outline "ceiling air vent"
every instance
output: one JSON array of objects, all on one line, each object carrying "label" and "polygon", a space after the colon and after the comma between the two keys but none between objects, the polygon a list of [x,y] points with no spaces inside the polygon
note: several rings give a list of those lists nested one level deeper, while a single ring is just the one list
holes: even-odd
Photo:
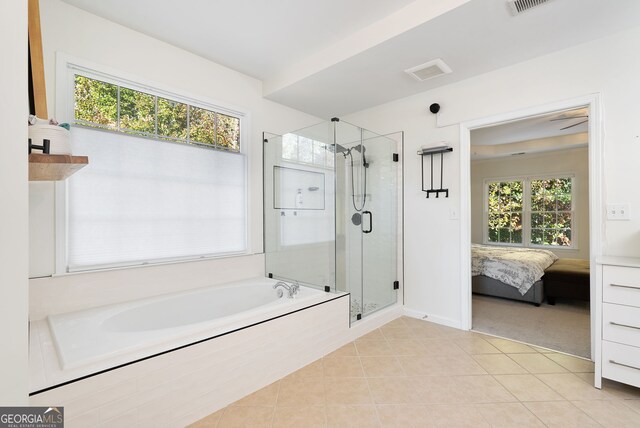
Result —
[{"label": "ceiling air vent", "polygon": [[550,0],[508,0],[507,2],[509,6],[511,12],[514,16],[524,12],[530,9],[548,2]]},{"label": "ceiling air vent", "polygon": [[418,81],[422,81],[436,77],[440,75],[447,74],[452,72],[451,68],[441,59],[436,59],[426,63],[410,68],[404,71]]}]

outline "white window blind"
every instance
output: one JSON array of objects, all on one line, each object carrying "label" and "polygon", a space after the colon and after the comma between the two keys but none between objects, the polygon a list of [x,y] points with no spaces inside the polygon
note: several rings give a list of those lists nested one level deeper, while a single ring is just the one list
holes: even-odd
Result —
[{"label": "white window blind", "polygon": [[246,226],[245,155],[155,140],[119,133],[76,127],[71,130],[72,152],[88,156],[91,164],[68,180],[67,262],[69,271],[87,270],[96,268],[238,253],[246,251]]}]

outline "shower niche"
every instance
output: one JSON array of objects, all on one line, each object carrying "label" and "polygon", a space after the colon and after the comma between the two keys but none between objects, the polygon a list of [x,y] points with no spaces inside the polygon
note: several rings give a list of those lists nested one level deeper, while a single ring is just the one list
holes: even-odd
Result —
[{"label": "shower niche", "polygon": [[349,292],[351,299],[351,319],[356,320],[395,303],[397,299],[398,269],[398,198],[399,184],[398,141],[337,119],[333,120],[281,135],[264,133],[264,237],[266,273],[285,281],[298,281],[306,285],[334,292]]}]

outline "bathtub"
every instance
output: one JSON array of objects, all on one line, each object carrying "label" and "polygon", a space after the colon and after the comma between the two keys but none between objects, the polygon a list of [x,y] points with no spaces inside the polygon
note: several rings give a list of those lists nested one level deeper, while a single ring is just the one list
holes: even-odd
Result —
[{"label": "bathtub", "polygon": [[273,285],[278,281],[266,278],[256,278],[216,286],[75,312],[48,316],[47,320],[61,369],[66,372],[84,368],[98,370],[173,350],[184,346],[224,335],[322,302],[336,296],[302,285],[295,298],[279,297]]}]

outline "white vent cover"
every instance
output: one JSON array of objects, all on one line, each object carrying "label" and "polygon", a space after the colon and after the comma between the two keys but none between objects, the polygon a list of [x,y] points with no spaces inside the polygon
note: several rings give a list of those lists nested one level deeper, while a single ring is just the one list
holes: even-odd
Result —
[{"label": "white vent cover", "polygon": [[452,72],[451,68],[441,59],[436,59],[426,63],[410,68],[404,71],[418,81],[422,81],[436,77],[440,75],[447,74]]},{"label": "white vent cover", "polygon": [[514,16],[524,12],[532,8],[543,4],[548,2],[550,0],[508,0],[507,2],[509,6],[511,12]]}]

